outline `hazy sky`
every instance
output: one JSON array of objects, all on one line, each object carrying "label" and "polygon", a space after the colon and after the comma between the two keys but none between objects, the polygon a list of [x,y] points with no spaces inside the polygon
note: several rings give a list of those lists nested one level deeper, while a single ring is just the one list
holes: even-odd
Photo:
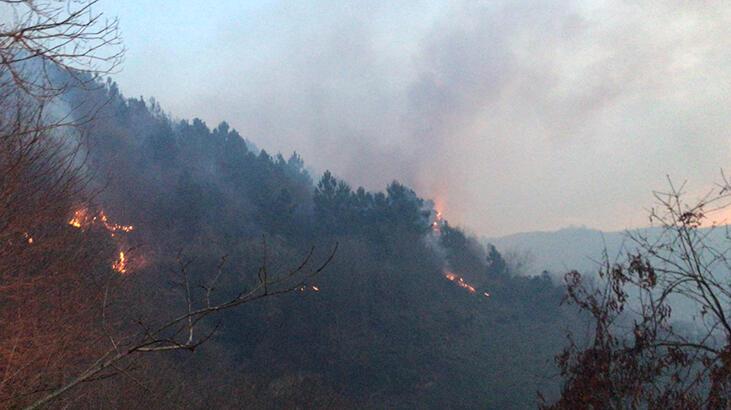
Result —
[{"label": "hazy sky", "polygon": [[698,190],[709,187],[728,163],[731,146],[731,3],[704,1],[452,1],[409,1],[395,7],[393,1],[309,1],[297,2],[101,0],[106,15],[120,17],[123,37],[128,50],[122,72],[114,76],[127,96],[152,96],[178,118],[200,117],[213,127],[223,119],[261,147],[287,155],[296,149],[317,172],[328,168],[354,185],[380,190],[393,178],[412,186],[424,197],[437,198],[449,220],[463,225],[473,232],[492,236],[521,231],[555,229],[573,224],[605,229],[620,229],[645,223],[652,190],[664,188],[666,173]]}]

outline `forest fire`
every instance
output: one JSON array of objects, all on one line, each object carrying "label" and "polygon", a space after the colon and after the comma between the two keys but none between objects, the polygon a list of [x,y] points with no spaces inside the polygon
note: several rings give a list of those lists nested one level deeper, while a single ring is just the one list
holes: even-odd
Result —
[{"label": "forest fire", "polygon": [[133,225],[122,225],[110,222],[109,219],[102,209],[97,215],[90,217],[87,209],[82,208],[75,211],[72,218],[69,220],[68,224],[76,228],[85,229],[96,222],[100,222],[103,227],[113,236],[118,232],[123,232],[128,233],[134,230]]},{"label": "forest fire", "polygon": [[127,271],[127,259],[126,259],[124,251],[120,251],[118,259],[112,264],[112,268],[116,271],[123,274],[128,272]]},{"label": "forest fire", "polygon": [[475,293],[476,291],[475,287],[466,282],[463,278],[450,271],[444,270],[444,276],[450,281],[465,289],[470,293]]},{"label": "forest fire", "polygon": [[[460,276],[446,267],[447,263],[445,261],[445,267],[443,270],[444,277],[458,286],[466,290],[471,294],[475,294],[478,290],[473,285],[467,282]],[[433,238],[437,239],[438,246],[442,246],[440,244],[439,238],[442,234],[443,228],[448,227],[447,222],[444,218],[442,213],[436,209],[433,210],[434,216],[431,223],[431,227]],[[486,291],[481,294],[488,298],[492,296],[489,292]]]},{"label": "forest fire", "polygon": [[81,229],[86,219],[86,210],[84,209],[80,209],[75,211],[73,217],[69,220],[68,224],[76,228],[77,228]]},{"label": "forest fire", "polygon": [[436,210],[435,209],[435,214],[434,219],[431,225],[432,232],[436,235],[440,235],[441,233],[441,229],[445,222],[443,218],[442,213]]},{"label": "forest fire", "polygon": [[[68,222],[69,226],[84,230],[98,223],[107,231],[112,238],[116,238],[119,233],[128,233],[134,231],[134,226],[117,224],[110,221],[107,215],[101,209],[95,216],[90,216],[87,208],[80,208],[75,211],[72,217]],[[122,274],[128,273],[129,267],[129,258],[121,248],[122,246],[118,241],[118,256],[112,264],[112,269]],[[31,238],[29,243],[33,243]]]}]

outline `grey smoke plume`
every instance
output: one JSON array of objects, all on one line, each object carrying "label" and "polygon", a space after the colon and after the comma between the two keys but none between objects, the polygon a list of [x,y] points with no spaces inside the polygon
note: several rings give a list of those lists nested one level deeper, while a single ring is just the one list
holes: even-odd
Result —
[{"label": "grey smoke plume", "polygon": [[[448,219],[488,235],[582,224],[609,230],[643,224],[653,189],[663,188],[666,174],[690,179],[691,186],[708,186],[728,162],[731,77],[731,4],[720,2],[584,2],[557,1],[501,1],[411,2],[395,7],[387,1],[365,2],[324,1],[299,5],[276,3],[249,9],[226,3],[217,7],[186,4],[168,14],[153,11],[109,10],[119,15],[129,50],[125,70],[118,78],[125,93],[152,95],[177,116],[199,116],[213,125],[223,119],[262,147],[287,153],[296,149],[315,169],[327,169],[355,184],[378,190],[394,178],[414,187],[421,195],[437,199]],[[185,18],[200,18],[193,34],[179,28]],[[138,14],[144,12],[152,16],[149,25]]]}]

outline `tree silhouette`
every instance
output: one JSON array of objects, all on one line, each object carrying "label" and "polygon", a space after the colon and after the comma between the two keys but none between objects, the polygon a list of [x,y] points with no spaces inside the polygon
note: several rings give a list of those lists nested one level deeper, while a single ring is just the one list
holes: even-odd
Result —
[{"label": "tree silhouette", "polygon": [[[591,286],[578,272],[570,272],[566,276],[569,301],[590,317],[593,330],[585,347],[573,337],[557,359],[564,381],[560,399],[551,405],[544,403],[543,408],[727,408],[731,403],[731,326],[728,319],[731,300],[729,246],[729,235],[711,219],[719,212],[729,206],[731,187],[724,177],[723,182],[697,202],[689,203],[684,200],[684,186],[676,187],[671,183],[669,191],[654,193],[659,206],[651,211],[651,220],[659,223],[662,230],[658,236],[636,233],[628,234],[637,247],[623,263],[610,263],[607,257],[597,286]],[[684,326],[676,320],[676,308],[681,305],[691,308],[693,323]]]}]

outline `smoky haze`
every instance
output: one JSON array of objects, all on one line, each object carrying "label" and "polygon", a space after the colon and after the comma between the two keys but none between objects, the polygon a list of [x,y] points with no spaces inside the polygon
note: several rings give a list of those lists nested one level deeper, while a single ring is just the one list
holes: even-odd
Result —
[{"label": "smoky haze", "polygon": [[119,15],[128,53],[124,69],[114,77],[127,94],[153,96],[176,117],[200,117],[213,126],[224,119],[245,136],[272,153],[298,151],[315,171],[329,169],[352,184],[380,190],[394,178],[415,188],[420,195],[434,198],[449,219],[479,233],[493,236],[515,232],[580,225],[613,230],[644,224],[652,190],[664,187],[666,173],[702,189],[715,181],[728,159],[729,80],[731,72],[731,7],[727,3],[643,2],[575,2],[562,0],[510,2],[413,2],[397,6],[385,1],[364,3],[332,1],[294,3],[180,2],[172,6],[156,2],[101,3],[108,15]]}]

